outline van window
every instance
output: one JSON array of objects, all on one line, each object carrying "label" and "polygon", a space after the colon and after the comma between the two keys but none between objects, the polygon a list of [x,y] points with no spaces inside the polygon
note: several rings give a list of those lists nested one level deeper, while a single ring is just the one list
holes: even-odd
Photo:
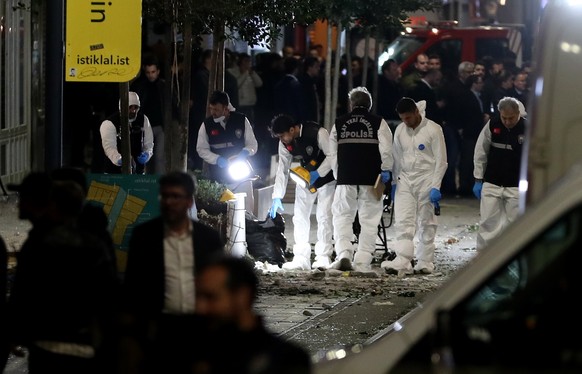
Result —
[{"label": "van window", "polygon": [[423,38],[411,35],[401,35],[395,39],[388,45],[386,49],[379,58],[379,67],[384,62],[389,59],[393,59],[400,65],[420,48],[425,42],[427,38]]},{"label": "van window", "polygon": [[509,48],[508,40],[505,38],[477,38],[475,41],[475,51],[477,60],[482,60],[486,56],[490,56],[496,58],[503,59],[509,57],[515,58]]},{"label": "van window", "polygon": [[[502,268],[466,299],[455,306],[447,313],[447,331],[443,334],[441,325],[434,330],[439,334],[428,333],[406,354],[391,373],[409,372],[413,369],[430,370],[432,353],[446,345],[452,354],[456,370],[460,372],[493,372],[497,373],[524,372],[533,373],[582,372],[582,321],[579,317],[579,310],[572,305],[582,292],[582,278],[579,271],[582,260],[582,207],[579,206],[565,214],[535,238]],[[447,341],[441,340],[445,335]]]}]

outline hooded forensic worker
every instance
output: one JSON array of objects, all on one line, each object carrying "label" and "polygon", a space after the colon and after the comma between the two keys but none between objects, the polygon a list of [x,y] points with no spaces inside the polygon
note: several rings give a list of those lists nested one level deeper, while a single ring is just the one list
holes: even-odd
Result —
[{"label": "hooded forensic worker", "polygon": [[[397,127],[394,134],[393,156],[394,154],[393,183],[392,191],[394,204],[396,239],[395,247],[396,257],[391,261],[384,261],[381,265],[388,273],[402,275],[415,273],[428,274],[434,272],[434,241],[438,224],[436,215],[439,207],[441,182],[447,168],[446,146],[441,126],[425,117],[426,101],[415,102],[412,98],[403,97],[397,105],[396,110],[402,122]],[[415,248],[414,238],[418,234],[419,240]],[[413,259],[417,259],[414,269],[412,263]]]},{"label": "hooded forensic worker", "polygon": [[[128,112],[131,154],[131,161],[132,173],[137,174],[144,174],[145,170],[145,166],[150,159],[153,153],[153,132],[148,117],[140,112],[140,99],[136,92],[130,91],[128,97],[129,108]],[[102,122],[100,129],[103,150],[110,162],[106,162],[105,168],[105,172],[111,174],[120,174],[122,162],[121,147],[121,99],[119,105],[119,111],[114,114]]]}]

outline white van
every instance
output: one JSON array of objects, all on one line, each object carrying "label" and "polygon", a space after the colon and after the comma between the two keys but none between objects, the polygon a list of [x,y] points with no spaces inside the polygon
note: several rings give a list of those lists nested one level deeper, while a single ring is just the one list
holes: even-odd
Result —
[{"label": "white van", "polygon": [[329,351],[314,367],[314,374],[329,374],[442,373],[582,373],[582,319],[576,306],[582,292],[582,277],[580,273],[582,260],[582,164],[558,184],[553,187],[543,199],[529,207],[524,214],[495,239],[466,266],[458,271],[439,289],[431,294],[417,307],[354,351],[342,350]]},{"label": "white van", "polygon": [[528,112],[529,127],[524,148],[525,152],[522,164],[521,207],[538,200],[543,196],[549,186],[567,172],[572,165],[582,159],[582,0],[555,0],[550,2],[542,14],[542,20],[535,47],[535,84],[529,99]]}]

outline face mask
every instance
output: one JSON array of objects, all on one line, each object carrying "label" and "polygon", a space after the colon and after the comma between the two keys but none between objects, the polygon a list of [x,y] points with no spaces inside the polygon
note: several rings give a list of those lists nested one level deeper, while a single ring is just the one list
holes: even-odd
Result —
[{"label": "face mask", "polygon": [[220,123],[224,122],[225,116],[220,116],[222,117],[214,118],[214,122],[216,123]]},{"label": "face mask", "polygon": [[129,111],[128,114],[128,120],[130,123],[135,121],[137,117],[137,112],[138,114],[139,110],[138,108],[135,112]]}]

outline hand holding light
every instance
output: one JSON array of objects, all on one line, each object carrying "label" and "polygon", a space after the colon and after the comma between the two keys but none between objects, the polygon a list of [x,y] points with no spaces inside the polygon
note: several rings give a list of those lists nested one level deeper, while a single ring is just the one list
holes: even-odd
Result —
[{"label": "hand holding light", "polygon": [[119,158],[116,163],[117,166],[122,166],[122,157],[119,157]]},{"label": "hand holding light", "polygon": [[313,185],[315,182],[320,176],[320,175],[316,170],[310,172],[310,185]]},{"label": "hand holding light", "polygon": [[219,157],[218,158],[216,164],[221,168],[226,168],[228,165],[228,160],[225,158],[221,156]]},{"label": "hand holding light", "polygon": [[239,152],[239,153],[236,157],[237,160],[244,161],[247,159],[250,153],[248,150],[244,149]]}]

